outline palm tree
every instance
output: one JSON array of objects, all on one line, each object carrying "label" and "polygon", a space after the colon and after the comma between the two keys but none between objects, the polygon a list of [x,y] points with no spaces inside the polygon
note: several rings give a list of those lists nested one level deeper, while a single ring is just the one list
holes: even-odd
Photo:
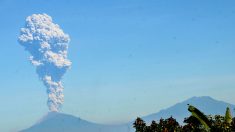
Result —
[{"label": "palm tree", "polygon": [[210,131],[211,126],[211,122],[209,120],[206,115],[205,115],[199,110],[195,107],[191,105],[188,104],[188,111],[191,112],[192,116],[196,117],[200,123],[204,126],[207,131]]}]

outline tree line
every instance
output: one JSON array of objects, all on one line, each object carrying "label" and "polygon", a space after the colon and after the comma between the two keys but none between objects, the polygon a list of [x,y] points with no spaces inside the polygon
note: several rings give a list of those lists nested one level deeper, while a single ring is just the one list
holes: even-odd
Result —
[{"label": "tree line", "polygon": [[150,125],[147,125],[144,120],[138,117],[133,124],[134,129],[135,127],[136,132],[235,132],[235,118],[232,117],[229,107],[226,108],[226,111],[224,116],[220,115],[213,115],[215,116],[210,115],[206,115],[194,106],[188,104],[188,110],[191,114],[190,116],[184,119],[184,125],[180,125],[177,121],[177,120],[172,117],[170,117],[166,119],[162,119],[162,118],[157,122],[153,120]]}]

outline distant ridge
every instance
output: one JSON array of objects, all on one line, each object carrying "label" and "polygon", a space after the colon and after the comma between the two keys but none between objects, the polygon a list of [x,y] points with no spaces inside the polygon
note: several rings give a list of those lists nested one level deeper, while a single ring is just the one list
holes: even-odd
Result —
[{"label": "distant ridge", "polygon": [[153,120],[158,120],[162,117],[163,118],[168,118],[171,116],[173,116],[178,122],[182,124],[185,117],[188,117],[190,114],[187,109],[187,104],[190,104],[198,108],[207,115],[216,115],[216,114],[220,115],[224,115],[225,113],[226,107],[230,107],[231,110],[235,109],[235,105],[227,103],[223,101],[216,100],[208,96],[202,96],[200,97],[193,97],[186,100],[180,103],[178,103],[166,109],[164,109],[156,113],[151,114],[143,117],[143,118],[146,122],[150,122]]},{"label": "distant ridge", "polygon": [[130,128],[129,128],[128,124],[118,125],[106,125],[98,124],[86,121],[71,115],[60,113],[54,112],[50,112],[45,116],[37,123],[31,127],[27,129],[20,131],[21,132],[130,132]]},{"label": "distant ridge", "polygon": [[[54,112],[50,112],[45,116],[38,122],[36,124],[29,128],[21,131],[19,132],[134,132],[133,126],[133,122],[134,120],[128,123],[129,124],[117,125],[105,125],[93,123],[79,118],[71,115],[60,113]],[[142,117],[147,123],[149,123],[153,120],[158,121],[161,117],[164,118],[168,118],[172,115],[179,123],[183,123],[184,118],[189,116],[190,114],[187,110],[187,104],[190,104],[195,106],[201,110],[203,112],[208,115],[208,114],[215,115],[215,114],[224,115],[225,113],[226,107],[230,107],[231,110],[235,109],[235,105],[227,103],[223,101],[219,101],[212,98],[208,96],[204,96],[200,97],[193,97],[186,100],[182,102],[176,104],[166,109],[164,109],[156,113],[155,113]],[[138,116],[137,114],[136,117]]]}]

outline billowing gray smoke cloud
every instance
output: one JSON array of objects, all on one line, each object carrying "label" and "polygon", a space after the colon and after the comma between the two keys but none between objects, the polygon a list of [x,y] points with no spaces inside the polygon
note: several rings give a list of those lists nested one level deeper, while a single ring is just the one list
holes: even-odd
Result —
[{"label": "billowing gray smoke cloud", "polygon": [[29,58],[30,62],[36,67],[36,71],[39,77],[47,88],[48,97],[48,101],[47,103],[50,111],[59,111],[64,101],[63,88],[61,81],[62,77],[70,66],[71,66],[71,62],[67,58],[67,54],[68,44],[70,40],[69,36],[64,33],[62,29],[60,29],[59,25],[53,23],[51,17],[46,14],[34,14],[28,17],[27,16],[25,27],[21,29],[20,35],[18,39],[19,43],[25,48],[25,50],[29,51],[31,55]]}]

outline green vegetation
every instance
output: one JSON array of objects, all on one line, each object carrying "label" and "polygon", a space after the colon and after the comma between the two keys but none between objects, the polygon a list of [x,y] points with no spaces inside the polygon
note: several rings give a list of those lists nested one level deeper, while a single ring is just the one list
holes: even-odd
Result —
[{"label": "green vegetation", "polygon": [[232,120],[232,117],[229,107],[227,107],[225,115],[225,123],[230,124],[231,124]]},{"label": "green vegetation", "polygon": [[171,117],[167,119],[160,119],[159,122],[153,121],[152,122],[150,126],[146,125],[145,121],[138,117],[134,123],[133,122],[133,126],[136,130],[136,132],[235,132],[235,118],[232,118],[232,116],[229,107],[227,107],[225,114],[225,116],[217,115],[212,116],[210,115],[206,115],[198,109],[192,105],[188,105],[188,110],[191,114],[191,116],[184,119],[184,121],[185,125],[179,125],[179,123],[172,117]]},{"label": "green vegetation", "polygon": [[209,120],[206,115],[205,115],[199,110],[195,107],[191,105],[189,105],[188,110],[190,113],[191,111],[192,116],[196,118],[200,123],[201,124],[202,124],[207,131],[209,131],[211,126],[211,122]]}]

